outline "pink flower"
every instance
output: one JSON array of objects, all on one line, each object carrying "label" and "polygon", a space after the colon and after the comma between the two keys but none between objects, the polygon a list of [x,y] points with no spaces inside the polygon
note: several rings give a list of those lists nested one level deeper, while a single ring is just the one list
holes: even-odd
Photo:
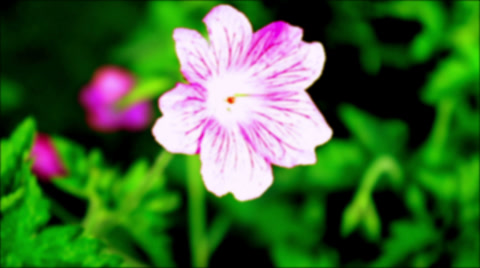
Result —
[{"label": "pink flower", "polygon": [[67,173],[53,143],[48,135],[40,133],[38,133],[35,138],[33,147],[31,152],[31,156],[33,160],[32,172],[36,175],[39,180],[47,182],[54,177],[61,177],[66,175]]},{"label": "pink flower", "polygon": [[209,35],[209,44],[197,31],[179,28],[174,31],[173,37],[176,43],[176,49],[181,65],[181,70],[189,84],[179,84],[160,98],[159,103],[163,116],[157,120],[152,131],[156,140],[170,152],[189,154],[200,154],[202,176],[207,189],[218,196],[231,192],[239,200],[247,200],[259,197],[272,184],[273,178],[271,164],[289,168],[298,165],[312,164],[316,162],[315,147],[329,141],[333,132],[305,90],[317,80],[323,69],[325,58],[323,46],[318,42],[307,43],[302,41],[302,29],[281,21],[273,22],[253,34],[251,25],[246,16],[228,5],[221,5],[212,9],[203,20],[207,27]]},{"label": "pink flower", "polygon": [[90,84],[82,90],[80,97],[80,101],[87,113],[87,122],[90,127],[100,132],[111,132],[121,130],[138,131],[144,129],[149,126],[153,113],[149,102],[140,102],[124,109],[118,108],[118,102],[133,89],[135,82],[134,77],[127,71],[115,66],[104,66],[96,71]]}]

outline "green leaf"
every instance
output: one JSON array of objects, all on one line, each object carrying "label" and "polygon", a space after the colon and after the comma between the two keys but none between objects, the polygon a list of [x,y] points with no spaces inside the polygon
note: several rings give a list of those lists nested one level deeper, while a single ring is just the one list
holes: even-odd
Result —
[{"label": "green leaf", "polygon": [[1,193],[2,196],[16,190],[22,182],[22,177],[16,175],[21,166],[26,164],[28,160],[30,151],[34,141],[35,131],[35,121],[29,117],[22,122],[12,133],[8,140],[2,140],[1,143]]},{"label": "green leaf", "polygon": [[382,247],[382,255],[370,265],[374,267],[386,267],[399,266],[411,254],[418,253],[426,247],[435,243],[439,240],[439,236],[436,231],[432,223],[428,221],[409,221],[404,220],[395,222],[391,226],[391,235],[385,242]]},{"label": "green leaf", "polygon": [[[305,167],[305,182],[303,186],[307,188],[316,186],[321,189],[329,191],[337,190],[351,187],[357,184],[368,160],[368,156],[365,150],[357,143],[351,140],[333,139],[326,144],[316,149],[317,160],[317,164]],[[292,179],[299,180],[298,176]],[[295,183],[299,184],[297,180]]]},{"label": "green leaf", "polygon": [[[453,256],[452,267],[480,267],[480,232],[476,223],[478,223],[478,217],[477,220],[472,222],[468,225],[463,225],[461,229],[461,233],[457,240],[453,243],[451,248],[454,252]],[[477,209],[478,212],[478,206]]]},{"label": "green leaf", "polygon": [[22,155],[23,159],[27,156],[33,144],[36,129],[36,125],[34,119],[30,117],[28,117],[14,130],[10,138],[10,141],[15,149],[14,149],[17,153]]},{"label": "green leaf", "polygon": [[275,198],[271,195],[267,196],[247,202],[238,202],[231,194],[221,199],[215,197],[214,201],[220,206],[221,210],[227,212],[232,221],[241,225],[247,230],[250,238],[256,243],[272,245],[276,243],[281,243],[287,241],[303,246],[312,246],[321,239],[321,235],[305,235],[305,233],[317,233],[319,228],[323,228],[322,211],[315,211],[321,215],[312,215],[311,206],[320,210],[323,209],[321,205],[306,202],[297,207],[287,200],[288,195],[281,195],[281,198]]},{"label": "green leaf", "polygon": [[153,266],[170,267],[175,265],[171,252],[170,239],[166,231],[170,221],[166,214],[178,209],[180,202],[179,194],[166,190],[165,177],[162,173],[171,156],[168,152],[162,151],[152,168],[145,159],[140,159],[130,166],[124,176],[119,171],[104,164],[100,153],[93,151],[88,158],[88,173],[85,191],[89,206],[84,223],[87,233],[103,238],[115,250],[128,257],[128,262],[137,266],[143,266],[151,264],[142,262],[136,248],[140,247],[146,254]]},{"label": "green leaf", "polygon": [[440,62],[437,67],[430,75],[428,81],[422,90],[421,97],[424,102],[430,104],[434,104],[445,98],[454,97],[458,96],[458,94],[466,94],[470,90],[469,85],[478,84],[478,73],[474,72],[470,69],[466,69],[467,64],[466,59],[453,55]]},{"label": "green leaf", "polygon": [[368,195],[361,195],[356,197],[353,202],[348,205],[343,214],[342,219],[341,228],[340,228],[342,237],[345,237],[351,234],[354,230],[360,226],[366,238],[371,241],[376,241],[380,238],[381,232],[381,224],[380,219],[378,214],[373,199]]},{"label": "green leaf", "polygon": [[22,172],[25,177],[24,183],[21,187],[25,192],[20,201],[16,203],[15,209],[10,209],[2,213],[1,226],[1,241],[2,245],[1,252],[1,265],[9,267],[14,266],[43,267],[73,266],[78,267],[97,267],[104,266],[115,267],[119,265],[122,260],[118,257],[107,257],[99,253],[101,247],[98,241],[90,239],[87,241],[83,238],[73,235],[81,233],[79,227],[66,226],[48,227],[44,227],[50,217],[49,210],[49,202],[43,195],[40,188],[37,184],[36,179],[30,172],[29,166],[22,166]]},{"label": "green leaf", "polygon": [[127,197],[128,194],[132,193],[139,188],[142,182],[146,178],[149,168],[149,162],[145,159],[139,159],[133,164],[132,164],[123,177],[122,185],[115,197],[121,199]]},{"label": "green leaf", "polygon": [[135,86],[128,95],[127,95],[117,104],[121,108],[126,108],[139,102],[148,101],[152,99],[156,99],[164,93],[169,90],[173,88],[175,84],[170,77],[154,77],[156,78],[145,79],[141,79]]},{"label": "green leaf", "polygon": [[66,177],[52,180],[53,183],[59,188],[68,193],[80,198],[86,198],[86,194],[85,190],[88,178],[90,167],[88,161],[87,155],[84,148],[74,142],[64,138],[56,136],[52,136],[53,143],[68,173]]},{"label": "green leaf", "polygon": [[450,202],[458,198],[457,193],[457,182],[456,175],[452,171],[446,172],[442,170],[438,170],[423,168],[418,168],[416,176],[417,180],[420,184],[422,186],[439,200]]},{"label": "green leaf", "polygon": [[398,120],[381,120],[349,104],[342,104],[339,111],[341,119],[354,137],[373,154],[385,154],[398,155],[404,152],[408,137],[408,128],[405,122]]},{"label": "green leaf", "polygon": [[331,249],[325,248],[320,249],[316,250],[316,254],[310,253],[308,249],[304,248],[300,248],[287,243],[277,243],[270,249],[270,253],[276,267],[337,267],[339,264],[339,257],[337,252]]},{"label": "green leaf", "polygon": [[[90,267],[115,267],[122,263],[122,258],[104,255],[100,252],[103,248],[99,241],[79,236],[81,229],[77,226],[59,226],[51,227],[46,225],[50,217],[50,202],[43,194],[35,176],[31,173],[31,162],[29,158],[35,132],[35,122],[29,118],[22,123],[12,134],[9,140],[2,141],[2,186],[6,182],[15,182],[14,187],[9,191],[2,192],[1,199],[2,207],[0,221],[1,225],[0,234],[1,250],[0,266],[5,267],[57,267],[61,266]],[[4,167],[4,159],[8,156],[10,166]],[[7,149],[3,148],[5,144]]]},{"label": "green leaf", "polygon": [[416,184],[412,184],[406,187],[404,199],[408,208],[415,216],[420,217],[424,216],[427,214],[427,210],[426,203],[427,202],[425,194]]},{"label": "green leaf", "polygon": [[356,203],[350,203],[345,209],[343,213],[342,218],[341,229],[340,227],[342,237],[346,237],[352,233],[357,227],[360,224],[361,220],[361,210]]},{"label": "green leaf", "polygon": [[416,35],[412,41],[410,46],[407,51],[409,56],[405,57],[405,55],[399,56],[400,54],[396,55],[397,58],[408,58],[410,62],[426,62],[436,50],[440,41],[444,35],[444,28],[446,21],[446,16],[444,9],[440,3],[432,1],[424,1],[416,3],[405,1],[394,1],[392,2],[384,2],[376,3],[375,7],[376,15],[380,17],[389,16],[409,20],[417,20],[422,26],[422,31]]},{"label": "green leaf", "polygon": [[146,201],[144,205],[145,206],[145,210],[150,211],[156,213],[167,213],[172,212],[176,210],[180,207],[181,201],[180,197],[177,193],[163,192],[165,193],[161,193],[154,198],[150,198],[152,199]]},{"label": "green leaf", "polygon": [[366,238],[370,241],[377,241],[380,239],[382,226],[381,225],[381,221],[373,201],[371,201],[365,212],[363,217],[362,228]]},{"label": "green leaf", "polygon": [[[2,266],[53,267],[117,267],[122,263],[122,259],[118,256],[102,253],[103,245],[98,240],[81,235],[81,227],[73,225],[61,225],[46,228],[39,232],[23,232],[16,227],[18,231],[15,233],[11,230],[2,228],[2,244],[7,241],[5,249],[2,246],[2,256],[8,256],[4,261],[2,257]],[[2,224],[10,225],[9,217]]]},{"label": "green leaf", "polygon": [[290,192],[319,190],[324,191],[333,191],[352,187],[357,184],[368,160],[368,154],[360,144],[350,140],[333,139],[327,143],[317,148],[316,150],[317,164],[305,166],[296,167],[289,169],[278,167],[274,167],[274,172],[275,182],[271,189]]}]

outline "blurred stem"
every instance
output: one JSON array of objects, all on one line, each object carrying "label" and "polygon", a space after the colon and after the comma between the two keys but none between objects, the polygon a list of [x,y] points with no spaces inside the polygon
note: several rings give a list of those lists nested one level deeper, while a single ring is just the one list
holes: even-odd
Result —
[{"label": "blurred stem", "polygon": [[359,224],[363,224],[363,227],[366,232],[367,236],[370,240],[375,241],[379,239],[381,225],[372,196],[375,186],[384,173],[389,174],[394,185],[400,185],[403,174],[399,165],[395,159],[388,155],[384,155],[378,157],[373,161],[365,172],[360,184],[351,202],[344,211],[341,229],[342,236],[348,236]]},{"label": "blurred stem", "polygon": [[200,170],[200,161],[198,156],[189,156],[187,159],[187,179],[188,205],[190,246],[192,257],[192,267],[207,267],[209,259],[208,242],[206,231],[206,209],[205,190],[199,170]]},{"label": "blurred stem", "polygon": [[100,178],[100,171],[94,167],[89,175],[92,177],[88,182],[85,188],[88,198],[88,206],[86,214],[82,223],[83,228],[84,226],[84,232],[88,234],[100,237],[105,230],[110,228],[110,225],[104,223],[105,216],[106,212],[108,212],[105,208],[101,206],[101,201],[96,190],[96,184]]},{"label": "blurred stem", "polygon": [[442,151],[443,151],[446,142],[451,128],[450,123],[456,103],[454,99],[450,98],[445,98],[438,103],[436,107],[436,117],[429,137],[428,138],[427,145],[428,159],[431,159],[433,163],[438,163],[443,157]]},{"label": "blurred stem", "polygon": [[356,198],[366,198],[371,195],[377,182],[380,178],[382,174],[386,173],[390,175],[392,180],[395,184],[399,184],[402,176],[402,171],[397,162],[393,157],[386,155],[376,158],[366,171],[364,175],[360,186],[356,194]]},{"label": "blurred stem", "polygon": [[158,98],[161,95],[166,91],[172,86],[172,78],[165,76],[167,77],[159,77],[147,79],[143,79],[138,82],[130,93],[120,100],[116,106],[120,109],[124,109],[140,102],[147,101]]}]

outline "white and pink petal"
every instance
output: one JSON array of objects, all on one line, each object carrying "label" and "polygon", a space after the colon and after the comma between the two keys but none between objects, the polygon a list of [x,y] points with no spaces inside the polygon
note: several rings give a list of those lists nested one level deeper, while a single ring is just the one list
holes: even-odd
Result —
[{"label": "white and pink petal", "polygon": [[202,139],[200,155],[202,163],[201,172],[207,189],[218,196],[222,196],[229,192],[233,194],[237,200],[244,201],[256,198],[260,196],[269,188],[273,181],[273,176],[270,164],[265,159],[263,156],[258,154],[247,140],[244,139],[238,128],[234,127],[226,127],[216,122],[212,122],[206,130]]},{"label": "white and pink petal", "polygon": [[245,59],[245,70],[254,78],[258,81],[261,86],[268,90],[304,90],[311,86],[319,77],[322,72],[325,61],[325,54],[323,46],[318,42],[309,43],[302,41],[303,30],[282,21],[278,21],[268,25],[256,32],[253,36],[251,47]]},{"label": "white and pink petal", "polygon": [[211,49],[214,55],[219,73],[229,70],[234,70],[238,68],[241,61],[245,56],[249,48],[252,35],[252,27],[247,17],[242,13],[230,6],[226,5],[219,5],[211,10],[203,20],[207,27]]},{"label": "white and pink petal", "polygon": [[176,52],[180,62],[181,67],[181,71],[187,81],[191,83],[206,81],[211,77],[216,75],[216,64],[208,44],[204,37],[198,31],[182,28],[178,28],[174,30],[173,37],[175,41]]},{"label": "white and pink petal", "polygon": [[160,109],[164,115],[158,119],[153,127],[152,132],[157,142],[165,147],[169,151],[173,153],[195,154],[199,152],[200,137],[202,136],[205,126],[209,120],[206,113],[205,104],[205,89],[197,85],[192,85],[178,84],[175,88],[163,94],[159,101]]},{"label": "white and pink petal", "polygon": [[258,153],[264,156],[270,163],[288,168],[298,165],[314,164],[316,162],[315,147],[325,143],[332,137],[333,131],[326,122],[324,118],[307,93],[303,91],[286,91],[284,92],[273,92],[255,96],[254,98],[260,98],[262,101],[255,101],[262,104],[253,108],[250,123],[241,125],[241,132],[244,138],[250,142]]}]

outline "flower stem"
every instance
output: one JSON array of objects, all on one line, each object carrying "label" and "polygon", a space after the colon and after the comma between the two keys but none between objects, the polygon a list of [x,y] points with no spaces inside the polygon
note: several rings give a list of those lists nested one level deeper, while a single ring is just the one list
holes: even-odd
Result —
[{"label": "flower stem", "polygon": [[208,241],[206,233],[206,212],[205,189],[199,172],[200,168],[200,162],[198,156],[191,156],[187,158],[187,176],[188,206],[190,242],[192,261],[192,267],[207,267],[209,259],[208,245]]},{"label": "flower stem", "polygon": [[391,179],[394,184],[399,184],[402,176],[402,171],[397,161],[392,157],[388,155],[383,155],[376,158],[368,168],[365,172],[362,182],[359,188],[359,192],[367,194],[371,194],[373,191],[376,184],[383,174],[389,174]]}]

